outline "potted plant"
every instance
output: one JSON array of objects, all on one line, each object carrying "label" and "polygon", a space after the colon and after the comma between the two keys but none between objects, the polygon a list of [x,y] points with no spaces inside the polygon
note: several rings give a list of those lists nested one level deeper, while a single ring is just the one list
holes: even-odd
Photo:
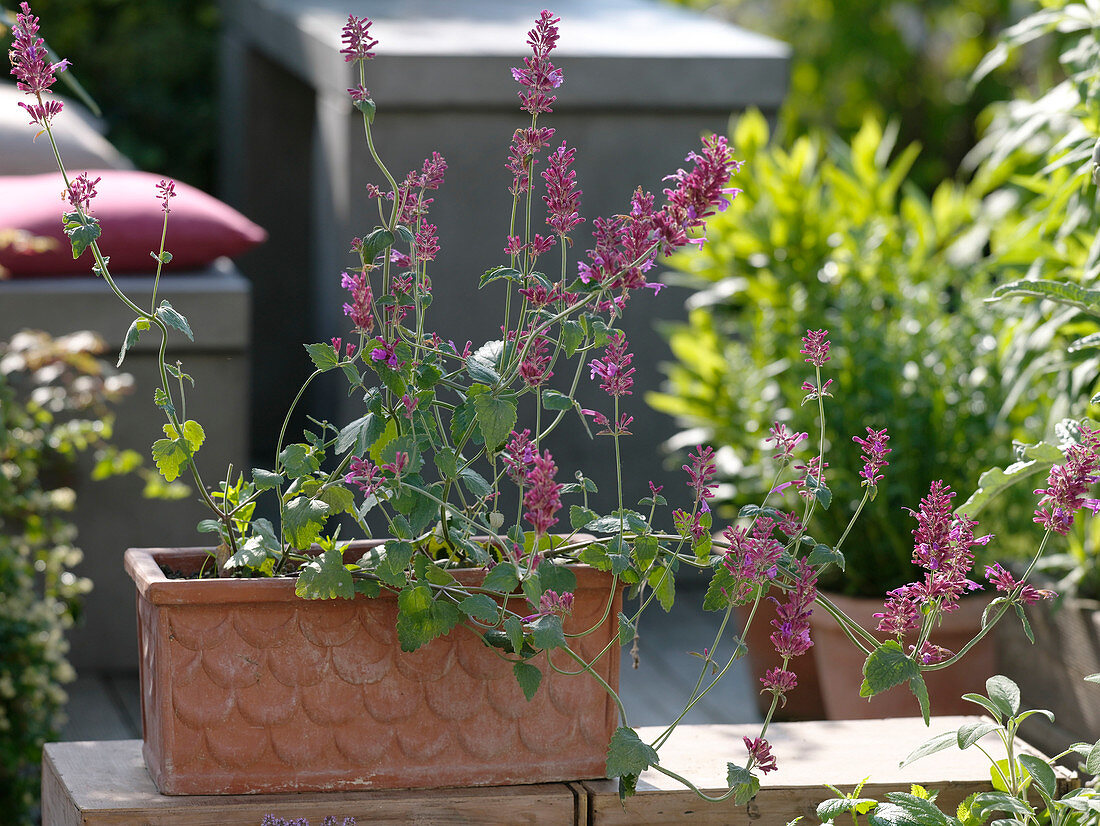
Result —
[{"label": "potted plant", "polygon": [[[287,422],[313,380],[332,378],[363,398],[363,415],[343,427],[316,420],[297,443],[282,433],[270,465],[208,483],[197,462],[204,428],[187,416],[186,390],[192,378],[166,358],[168,333],[190,335],[188,320],[155,290],[147,309],[122,292],[109,271],[109,231],[94,220],[95,180],[62,172],[69,205],[63,217],[75,256],[90,255],[95,273],[136,314],[119,357],[152,327],[162,336],[159,384],[152,397],[167,419],[152,456],[167,481],[188,473],[213,516],[199,526],[217,539],[217,548],[128,551],[127,565],[139,589],[145,759],[161,790],[219,792],[480,784],[612,776],[627,797],[647,767],[693,785],[661,765],[658,751],[683,715],[649,744],[632,729],[616,691],[616,646],[631,642],[642,610],[672,603],[679,569],[700,569],[712,577],[703,605],[723,617],[713,642],[701,651],[698,680],[684,713],[745,651],[726,634],[734,607],[749,604],[750,620],[767,598],[779,603],[771,637],[782,663],[765,676],[770,705],[758,738],[744,738],[748,757],[728,764],[728,788],[716,798],[747,802],[776,763],[764,734],[771,716],[798,682],[791,661],[810,650],[809,619],[815,600],[845,627],[864,657],[862,693],[869,696],[906,683],[929,714],[924,674],[954,664],[974,643],[949,653],[931,639],[966,587],[976,538],[972,521],[944,510],[949,492],[937,481],[919,506],[915,556],[926,574],[884,606],[886,641],[877,640],[816,593],[818,575],[843,563],[848,524],[833,545],[808,527],[833,498],[825,477],[828,332],[809,329],[797,344],[809,376],[800,391],[816,429],[812,440],[777,421],[772,430],[777,481],[737,524],[712,537],[716,466],[713,448],[700,446],[687,457],[685,495],[661,528],[657,516],[671,505],[660,489],[617,476],[615,509],[603,514],[588,506],[593,484],[580,472],[564,485],[545,440],[568,417],[596,433],[616,460],[628,446],[633,357],[619,322],[633,292],[645,288],[657,257],[702,239],[703,222],[735,194],[727,179],[737,167],[726,139],[710,135],[669,180],[663,206],[639,188],[622,215],[593,219],[594,248],[568,263],[580,196],[571,166],[574,152],[543,124],[564,77],[551,61],[559,19],[544,11],[528,34],[532,52],[513,72],[530,123],[515,131],[509,153],[514,206],[500,265],[487,270],[477,286],[505,292],[500,334],[478,348],[445,342],[427,326],[433,260],[439,251],[429,211],[447,166],[437,153],[398,182],[373,149],[376,107],[364,85],[375,43],[368,20],[350,16],[343,32],[345,57],[359,73],[349,92],[385,186],[370,189],[380,224],[350,245],[359,263],[342,275],[349,329],[337,338],[304,347],[316,369],[293,400]],[[11,56],[30,119],[52,141],[51,122],[62,113],[48,91],[63,63],[51,63],[28,4],[23,3]],[[885,429],[862,438],[861,496],[852,519],[875,497],[889,451]],[[1024,584],[995,572],[991,581],[1002,594],[992,605],[976,639],[1031,595]],[[581,409],[573,395],[585,373],[608,394],[600,409]],[[1090,433],[1074,456],[1077,476],[1096,468],[1099,438]],[[168,227],[175,185],[163,180],[156,192]],[[640,597],[640,607],[626,616],[619,603],[623,585]],[[1044,498],[1072,514],[1079,498],[1052,492]],[[369,538],[363,542],[340,541],[341,518]],[[152,253],[159,269],[172,258],[163,244]],[[534,224],[538,205],[546,204],[546,230]],[[902,642],[913,629],[920,640],[911,651]],[[265,498],[277,520],[259,515]]]},{"label": "potted plant", "polygon": [[[1096,348],[1100,307],[1093,285],[1100,261],[1100,217],[1096,209],[1098,105],[1089,90],[1100,78],[1100,69],[1084,55],[1100,47],[1095,10],[1066,2],[1052,4],[1004,32],[1000,44],[978,67],[981,77],[1024,48],[1036,49],[1054,28],[1060,32],[1056,45],[1063,78],[1031,100],[1022,95],[993,110],[986,134],[974,153],[979,176],[1004,181],[1004,208],[991,239],[992,262],[1000,282],[991,296],[1010,321],[1011,368],[1001,378],[1016,406],[1030,416],[1027,440],[1018,444],[1011,462],[989,468],[966,506],[975,515],[1010,491],[1033,487],[1035,478],[1063,460],[1065,448],[1078,440],[1081,427],[1093,425],[1100,360]],[[1019,684],[1025,701],[1051,708],[1056,718],[1055,726],[1033,726],[1026,731],[1036,743],[1053,750],[1068,738],[1100,738],[1100,716],[1085,677],[1099,671],[1100,536],[1092,525],[1078,525],[1068,532],[1066,549],[1043,560],[1039,570],[1045,584],[1062,595],[1032,618],[1035,646],[1006,634],[998,638],[1000,669]]]},{"label": "potted plant", "polygon": [[[789,145],[770,144],[768,124],[758,111],[739,117],[732,137],[745,159],[744,192],[707,230],[722,242],[708,245],[697,255],[673,257],[672,265],[701,290],[691,298],[689,322],[667,331],[676,361],[667,367],[667,391],[647,400],[688,428],[669,441],[674,446],[705,439],[730,447],[719,452],[723,514],[755,501],[773,486],[767,433],[772,421],[796,422],[801,416],[789,401],[797,396],[802,378],[788,363],[804,329],[824,323],[839,339],[831,363],[837,372],[826,411],[828,433],[842,435],[856,421],[879,430],[888,425],[893,452],[890,479],[846,539],[846,572],[833,571],[821,584],[867,624],[881,607],[881,595],[910,579],[913,524],[903,516],[937,478],[964,492],[989,464],[1011,459],[1010,439],[1019,433],[1025,414],[1001,415],[1009,390],[988,377],[1001,373],[1001,356],[995,344],[1002,323],[982,304],[991,287],[979,268],[991,221],[983,217],[982,200],[991,185],[987,178],[964,185],[947,180],[928,198],[907,181],[918,147],[895,148],[894,131],[869,118],[849,144],[823,134],[804,135]],[[809,692],[790,700],[794,717],[887,716],[918,713],[917,705],[899,691],[861,703],[851,685],[859,670],[843,659],[849,649],[839,628],[820,612],[815,655],[824,697]],[[834,450],[831,457],[833,505],[819,514],[817,531],[839,537],[861,495],[858,452]],[[973,685],[939,690],[940,713],[966,713],[958,697],[995,671],[990,645],[972,663]],[[979,627],[984,604],[966,604],[950,621],[962,622],[960,644]],[[775,663],[756,663],[760,674]]]}]

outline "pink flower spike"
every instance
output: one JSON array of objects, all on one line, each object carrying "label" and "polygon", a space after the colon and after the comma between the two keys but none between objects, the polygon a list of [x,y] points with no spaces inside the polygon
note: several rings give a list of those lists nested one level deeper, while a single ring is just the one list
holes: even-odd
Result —
[{"label": "pink flower spike", "polygon": [[804,346],[799,352],[805,356],[805,361],[817,367],[821,367],[830,358],[829,351],[828,330],[821,329],[816,331],[808,330],[802,340]]},{"label": "pink flower spike", "polygon": [[853,436],[853,441],[860,445],[864,460],[864,466],[859,475],[863,478],[862,486],[874,486],[884,477],[879,471],[887,466],[886,454],[890,453],[892,449],[885,447],[889,439],[886,428],[876,431],[867,426],[867,438],[863,439],[857,436]]},{"label": "pink flower spike", "polygon": [[156,186],[162,205],[163,213],[166,215],[170,213],[169,202],[172,198],[176,196],[174,180],[162,179]]},{"label": "pink flower spike", "polygon": [[557,468],[548,450],[541,456],[535,454],[526,478],[527,488],[523,502],[526,509],[524,516],[532,525],[536,534],[536,539],[544,535],[557,521],[556,513],[561,507],[560,491],[562,486],[554,481]]},{"label": "pink flower spike", "polygon": [[602,380],[601,389],[614,397],[632,394],[634,368],[629,366],[633,358],[633,354],[627,352],[628,343],[624,334],[620,332],[609,338],[603,359],[594,359],[589,363],[591,379],[598,375]]},{"label": "pink flower spike", "polygon": [[[29,3],[21,2],[12,31],[13,38],[9,56],[12,67],[11,72],[16,77],[18,90],[34,95],[41,102],[41,95],[49,92],[56,79],[55,74],[64,71],[70,64],[68,60],[50,63],[44,41],[38,36],[39,18],[33,15]],[[43,125],[62,109],[60,103],[56,106],[23,106],[31,114],[34,121]]]},{"label": "pink flower spike", "polygon": [[543,10],[528,34],[528,43],[532,49],[532,56],[524,58],[523,68],[511,68],[514,80],[526,88],[519,93],[523,109],[534,115],[544,112],[550,112],[556,96],[548,94],[549,90],[559,87],[564,79],[561,70],[554,67],[549,58],[549,54],[555,47],[559,36],[556,25],[561,19],[553,17],[549,11]]},{"label": "pink flower spike", "polygon": [[373,22],[366,17],[360,18],[350,15],[342,31],[342,39],[345,46],[339,52],[345,56],[345,62],[364,61],[374,57],[373,49],[379,42],[370,36],[369,30]]},{"label": "pink flower spike", "polygon": [[718,473],[714,459],[714,451],[711,446],[697,446],[698,455],[689,454],[690,464],[686,464],[681,467],[689,476],[688,486],[693,489],[697,500],[705,500],[713,498],[715,489],[718,483],[712,479]]}]

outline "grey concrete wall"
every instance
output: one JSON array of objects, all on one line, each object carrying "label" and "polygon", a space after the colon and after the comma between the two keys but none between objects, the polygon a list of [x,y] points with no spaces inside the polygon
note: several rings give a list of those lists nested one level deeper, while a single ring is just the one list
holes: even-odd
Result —
[{"label": "grey concrete wall", "polygon": [[[429,326],[459,343],[492,339],[502,317],[503,291],[475,289],[478,276],[503,261],[511,198],[504,164],[511,134],[529,120],[519,105],[510,71],[526,55],[525,35],[545,0],[225,0],[222,196],[270,230],[271,242],[240,265],[256,282],[254,449],[268,453],[280,411],[309,367],[294,330],[321,340],[346,332],[339,273],[355,261],[345,254],[350,237],[367,233],[375,222],[363,187],[383,183],[363,144],[361,121],[350,107],[345,89],[355,83],[340,54],[340,30],[349,12],[373,18],[378,57],[368,65],[367,84],[379,108],[374,132],[379,151],[398,180],[436,149],[448,159],[447,184],[436,195],[430,219],[439,226],[442,250],[431,269],[435,295]],[[589,244],[593,217],[625,211],[635,185],[660,193],[662,177],[678,168],[704,132],[725,131],[730,115],[751,105],[773,114],[786,91],[787,47],[724,23],[648,0],[563,0],[551,10],[562,19],[554,61],[566,74],[553,113],[539,118],[577,149],[576,168],[586,222],[576,230],[571,269]],[[679,485],[680,477],[664,471],[658,445],[674,431],[671,420],[646,408],[641,396],[661,383],[656,364],[670,355],[654,327],[659,320],[683,318],[684,291],[666,290],[656,299],[648,292],[633,299],[623,325],[636,351],[636,386],[627,410],[635,417],[634,436],[624,461],[630,505],[647,492],[647,479]],[[583,464],[610,496],[613,480],[610,440],[590,441],[578,426],[562,427],[553,449],[564,476]],[[314,396],[323,415],[341,421],[359,415],[338,386]]]}]

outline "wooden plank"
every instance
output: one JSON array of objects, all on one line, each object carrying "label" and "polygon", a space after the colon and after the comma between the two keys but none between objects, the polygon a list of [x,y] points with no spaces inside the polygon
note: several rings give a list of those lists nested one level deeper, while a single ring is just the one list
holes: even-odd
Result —
[{"label": "wooden plank", "polygon": [[[915,783],[940,792],[939,802],[951,812],[970,793],[990,790],[988,763],[981,751],[949,749],[900,769],[899,764],[913,749],[936,734],[956,728],[975,717],[936,717],[927,729],[919,718],[846,721],[821,721],[773,724],[767,731],[779,769],[764,776],[760,793],[746,806],[704,801],[663,774],[649,770],[640,777],[637,795],[620,804],[615,781],[583,781],[588,791],[590,826],[687,823],[721,826],[783,826],[799,815],[814,823],[817,804],[833,795],[822,785],[827,782],[847,792],[867,778],[863,796],[879,799],[888,791],[907,791]],[[663,766],[696,782],[703,791],[713,793],[725,788],[726,762],[744,764],[746,752],[742,737],[756,737],[760,727],[714,725],[680,727],[660,751]],[[647,743],[660,734],[660,728],[642,728],[638,733]],[[1022,750],[1038,753],[1020,742]]]},{"label": "wooden plank", "polygon": [[49,799],[44,801],[44,826],[194,826],[256,826],[265,814],[271,813],[288,819],[306,818],[316,825],[326,816],[351,817],[374,826],[406,824],[412,821],[435,824],[573,824],[576,807],[585,808],[585,794],[575,795],[567,784],[427,790],[228,796],[160,796],[150,780],[141,757],[141,741],[119,741],[54,743],[44,749],[44,776]]}]

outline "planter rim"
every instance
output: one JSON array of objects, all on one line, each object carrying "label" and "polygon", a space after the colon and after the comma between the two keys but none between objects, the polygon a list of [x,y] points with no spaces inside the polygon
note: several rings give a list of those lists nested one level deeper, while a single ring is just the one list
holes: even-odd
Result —
[{"label": "planter rim", "polygon": [[[134,582],[139,594],[154,605],[178,605],[200,603],[258,603],[276,601],[297,601],[294,577],[182,579],[169,578],[160,567],[161,563],[195,568],[200,560],[212,552],[209,547],[193,546],[177,548],[129,548],[124,555],[125,569]],[[570,563],[566,565],[577,576],[577,590],[606,589],[608,574],[581,563]],[[448,570],[462,585],[474,584],[486,575],[484,568],[464,568]],[[348,547],[354,550],[372,547],[384,543],[383,539],[353,541]],[[358,593],[351,601],[372,599]],[[385,591],[380,598],[388,597]]]}]

